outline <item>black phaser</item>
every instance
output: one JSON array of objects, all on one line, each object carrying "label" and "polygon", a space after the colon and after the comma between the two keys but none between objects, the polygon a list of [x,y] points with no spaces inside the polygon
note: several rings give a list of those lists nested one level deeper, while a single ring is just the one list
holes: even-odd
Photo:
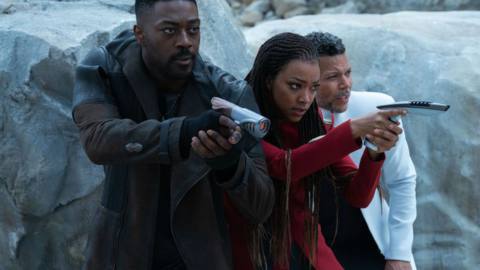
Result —
[{"label": "black phaser", "polygon": [[[430,116],[436,115],[439,113],[446,112],[450,107],[449,105],[427,101],[400,101],[392,103],[383,105],[376,106],[377,108],[382,110],[397,109],[403,109],[407,111],[407,114],[419,115]],[[366,147],[367,147],[377,152],[378,147],[367,139],[365,139],[364,143]],[[396,116],[389,119],[393,122],[398,122],[401,116]]]}]

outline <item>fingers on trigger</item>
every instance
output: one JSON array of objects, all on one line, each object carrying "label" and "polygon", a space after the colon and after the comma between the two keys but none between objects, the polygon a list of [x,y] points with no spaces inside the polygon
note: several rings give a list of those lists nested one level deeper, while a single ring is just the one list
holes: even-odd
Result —
[{"label": "fingers on trigger", "polygon": [[227,139],[217,132],[213,130],[208,130],[207,132],[208,136],[216,142],[219,146],[225,150],[229,150],[231,147]]},{"label": "fingers on trigger", "polygon": [[192,140],[191,145],[193,150],[200,156],[204,158],[211,158],[213,157],[213,153],[210,152],[202,143],[198,137],[193,137]]},{"label": "fingers on trigger", "polygon": [[205,131],[199,131],[198,136],[199,134],[199,139],[202,146],[206,151],[207,152],[209,157],[215,157],[213,156],[220,154],[217,152],[221,151],[214,141],[209,137]]},{"label": "fingers on trigger", "polygon": [[235,144],[239,143],[242,138],[242,135],[241,131],[239,131],[235,130],[230,136],[228,140],[231,144]]},{"label": "fingers on trigger", "polygon": [[233,129],[237,127],[238,125],[230,118],[224,115],[221,115],[219,119],[219,123],[223,126],[225,126],[231,129]]}]

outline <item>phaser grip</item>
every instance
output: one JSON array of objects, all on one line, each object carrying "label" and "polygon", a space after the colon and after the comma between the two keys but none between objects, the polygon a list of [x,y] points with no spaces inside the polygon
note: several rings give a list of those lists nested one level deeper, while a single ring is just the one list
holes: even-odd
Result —
[{"label": "phaser grip", "polygon": [[[377,108],[382,110],[395,109],[402,109],[406,110],[408,114],[418,115],[431,116],[435,115],[441,112],[446,112],[450,106],[445,104],[437,103],[426,101],[400,101],[389,104],[381,105],[377,106]],[[377,152],[378,147],[367,139],[365,139],[364,142],[365,146]],[[399,121],[401,117],[399,115],[390,117],[390,121],[395,122]]]},{"label": "phaser grip", "polygon": [[218,97],[213,97],[211,101],[212,105],[212,109],[219,110],[226,115],[233,119],[242,129],[246,131],[250,134],[257,139],[261,139],[268,133],[270,126],[270,121],[265,117],[257,113],[246,108],[241,107],[235,104],[225,100]]}]

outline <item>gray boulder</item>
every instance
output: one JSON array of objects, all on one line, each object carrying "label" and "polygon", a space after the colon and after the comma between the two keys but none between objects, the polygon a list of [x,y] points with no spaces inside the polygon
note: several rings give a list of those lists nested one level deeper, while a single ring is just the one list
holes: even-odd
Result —
[{"label": "gray boulder", "polygon": [[438,11],[461,10],[480,10],[480,1],[476,0],[451,0],[447,1],[443,0],[353,0],[353,1],[361,13],[387,13],[407,10],[426,11]]},{"label": "gray boulder", "polygon": [[[480,1],[474,0],[451,0],[447,1],[441,0],[347,0],[326,0],[325,6],[332,8],[327,11],[329,13],[334,13],[335,11],[339,11],[339,13],[387,13],[410,10],[421,11],[440,11],[463,10],[480,10]],[[311,0],[315,2],[320,0]],[[351,7],[355,5],[355,9]]]},{"label": "gray boulder", "polygon": [[333,7],[327,7],[321,10],[321,13],[324,14],[333,14],[352,13],[360,13],[358,7],[354,2],[350,1],[347,2]]},{"label": "gray boulder", "polygon": [[304,9],[306,8],[307,4],[306,0],[272,0],[271,2],[274,10],[277,16],[282,18],[286,15],[285,14],[293,10]]},{"label": "gray boulder", "polygon": [[477,178],[480,173],[480,117],[480,50],[480,12],[416,13],[412,11],[385,15],[328,15],[300,16],[286,20],[264,22],[244,32],[252,51],[256,51],[263,41],[276,33],[288,31],[306,34],[312,31],[328,31],[341,37],[346,45],[353,71],[354,88],[388,93],[398,100],[429,100],[450,104],[452,109],[440,116],[431,118],[411,115],[403,118],[412,156],[418,173],[417,188],[418,216],[415,227],[414,255],[419,269],[476,269],[480,264],[480,197],[480,183]]},{"label": "gray boulder", "polygon": [[129,25],[131,15],[81,3],[47,3],[40,5],[32,4],[17,12],[7,15],[0,15],[0,47],[2,51],[0,59],[0,190],[2,203],[0,207],[0,259],[3,269],[78,269],[83,260],[81,253],[85,244],[85,235],[92,208],[96,201],[104,173],[100,167],[92,166],[79,146],[77,133],[71,119],[71,96],[75,65],[79,59],[83,58],[90,48],[105,43],[114,35]]},{"label": "gray boulder", "polygon": [[98,0],[100,3],[110,7],[117,8],[126,11],[126,12],[135,13],[134,10],[134,4],[133,6],[134,0]]},{"label": "gray boulder", "polygon": [[230,9],[225,0],[203,0],[197,2],[202,23],[201,42],[200,50],[202,55],[211,62],[217,65],[240,79],[244,77],[249,70],[252,62],[251,55],[248,54],[246,41]]},{"label": "gray boulder", "polygon": [[259,10],[247,10],[247,9],[243,11],[239,18],[239,19],[242,24],[242,25],[249,26],[253,26],[257,23],[262,21],[264,17],[264,15],[263,13],[258,11]]},{"label": "gray boulder", "polygon": [[[9,9],[15,11],[0,14],[0,125],[0,269],[10,270],[79,269],[85,260],[83,253],[92,215],[96,207],[102,190],[103,170],[100,166],[94,166],[86,157],[80,145],[77,130],[71,119],[71,104],[75,65],[94,47],[105,44],[121,31],[131,28],[134,21],[134,15],[130,13],[134,0],[130,0],[130,6],[118,2],[118,6],[106,0],[96,1],[32,1],[12,1]],[[239,78],[244,76],[251,60],[245,53],[246,43],[242,34],[232,21],[230,10],[223,0],[198,0],[202,21],[202,53],[206,58],[230,71]]]},{"label": "gray boulder", "polygon": [[253,2],[245,8],[245,9],[239,18],[241,23],[246,26],[252,26],[259,22],[263,20],[264,16],[265,13],[269,11],[271,7],[270,2],[269,0],[258,0],[254,2]]},{"label": "gray boulder", "polygon": [[[480,10],[480,1],[476,0],[377,0],[270,0],[271,5],[270,10],[274,12],[276,17],[281,18],[288,18],[299,15],[324,13],[327,14],[350,13],[388,13],[402,11],[442,11],[465,10]],[[247,5],[252,6],[259,2],[263,2],[266,0],[242,1],[230,0],[229,3],[235,11],[235,15],[237,15],[241,23],[246,26],[251,26],[257,23],[260,17],[259,13],[255,11],[247,11]],[[266,21],[273,16],[263,16]]]}]

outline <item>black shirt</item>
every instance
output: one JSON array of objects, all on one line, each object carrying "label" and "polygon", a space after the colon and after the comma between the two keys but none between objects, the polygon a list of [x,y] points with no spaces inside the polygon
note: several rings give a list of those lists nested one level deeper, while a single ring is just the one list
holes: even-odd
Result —
[{"label": "black shirt", "polygon": [[[356,269],[361,270],[367,269],[372,270],[378,269],[383,270],[385,265],[385,260],[383,256],[380,252],[369,230],[366,222],[359,208],[352,207],[342,195],[341,191],[337,191],[339,195],[335,199],[335,191],[331,182],[323,180],[321,186],[320,213],[319,220],[323,234],[327,243],[331,248],[341,265],[347,270],[352,270]],[[337,215],[337,205],[336,200],[338,200],[338,230],[334,240]]]},{"label": "black shirt", "polygon": [[[152,268],[152,270],[184,270],[186,268],[179,253],[174,241],[170,224],[171,209],[170,204],[170,166],[166,165],[160,165],[160,168],[162,177],[160,180],[160,188],[158,204],[157,219],[157,223],[155,235],[155,244]],[[177,105],[180,101],[181,95],[173,94],[163,94],[159,93],[159,106],[161,114],[164,119],[169,118],[176,115]]]}]

